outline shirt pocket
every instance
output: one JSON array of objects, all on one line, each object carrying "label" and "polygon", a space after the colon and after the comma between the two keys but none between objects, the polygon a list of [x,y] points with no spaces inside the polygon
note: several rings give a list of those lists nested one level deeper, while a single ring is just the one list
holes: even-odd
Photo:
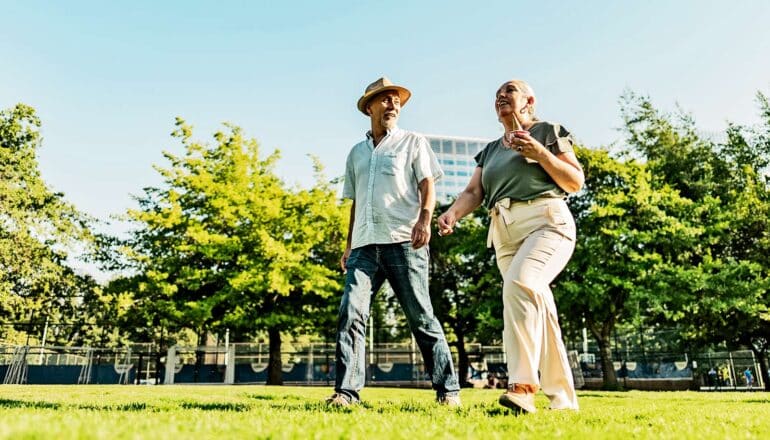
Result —
[{"label": "shirt pocket", "polygon": [[382,173],[386,175],[392,175],[394,176],[402,173],[406,165],[407,159],[407,154],[404,152],[388,152],[383,154],[382,159],[383,162],[382,167]]}]

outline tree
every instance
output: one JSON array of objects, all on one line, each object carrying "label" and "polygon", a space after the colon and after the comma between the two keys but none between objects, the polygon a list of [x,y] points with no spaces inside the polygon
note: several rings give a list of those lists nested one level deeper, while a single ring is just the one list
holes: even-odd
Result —
[{"label": "tree", "polygon": [[[489,220],[483,209],[478,217],[471,215],[458,224],[453,234],[442,237],[434,234],[431,239],[430,291],[435,313],[438,319],[448,327],[447,338],[450,345],[455,346],[458,352],[458,371],[461,385],[465,386],[470,364],[469,354],[466,348],[466,343],[476,340],[490,341],[499,341],[502,330],[501,294],[501,280],[495,261],[494,253],[486,247],[486,239]],[[436,210],[436,216],[445,211],[447,205]]]},{"label": "tree", "polygon": [[[41,123],[33,108],[23,104],[18,104],[11,109],[0,111],[0,316],[5,323],[14,323],[29,334],[34,330],[33,321],[39,321],[41,329],[46,316],[71,323],[82,319],[82,296],[96,287],[91,277],[78,275],[67,263],[75,248],[90,248],[92,220],[65,200],[63,194],[54,192],[42,178],[37,159],[38,150],[41,145],[40,129]],[[68,342],[78,338],[73,335]]]},{"label": "tree", "polygon": [[655,312],[661,321],[683,325],[690,341],[701,346],[716,342],[724,342],[730,347],[744,346],[752,349],[762,365],[762,374],[767,380],[767,356],[770,337],[770,300],[767,294],[770,278],[767,256],[770,252],[770,191],[768,175],[770,160],[770,104],[765,96],[759,92],[758,98],[763,124],[754,128],[729,124],[726,142],[722,144],[701,139],[696,135],[692,118],[681,114],[673,118],[654,109],[649,98],[627,95],[625,116],[632,148],[643,155],[659,181],[668,183],[701,207],[699,221],[703,229],[698,252],[691,253],[688,267],[669,268],[666,294],[657,298]]},{"label": "tree", "polygon": [[215,133],[215,145],[211,146],[191,141],[192,128],[179,118],[173,135],[186,147],[183,158],[164,152],[170,168],[155,167],[165,180],[163,187],[148,187],[138,199],[139,209],[129,211],[128,216],[137,226],[128,245],[128,255],[136,270],[135,311],[145,317],[146,326],[157,324],[189,328],[201,335],[206,331],[222,332],[229,328],[233,339],[248,337],[260,329],[268,332],[270,344],[269,384],[281,384],[281,333],[311,328],[327,315],[330,296],[340,291],[336,262],[343,249],[347,218],[345,206],[338,204],[330,183],[324,181],[320,164],[315,160],[317,184],[308,190],[287,187],[274,173],[278,151],[262,159],[257,141],[244,138],[240,128],[226,124],[226,130]]},{"label": "tree", "polygon": [[586,326],[596,339],[599,346],[605,388],[617,388],[617,383],[611,350],[611,336],[618,325],[632,320],[658,293],[661,268],[676,267],[695,249],[701,229],[690,219],[697,214],[697,207],[666,185],[656,190],[652,186],[652,174],[645,165],[632,160],[622,161],[612,157],[607,150],[591,150],[580,148],[578,154],[587,176],[584,189],[569,201],[576,218],[578,234],[575,252],[565,271],[559,277],[559,287],[555,292],[561,313],[575,327]]}]

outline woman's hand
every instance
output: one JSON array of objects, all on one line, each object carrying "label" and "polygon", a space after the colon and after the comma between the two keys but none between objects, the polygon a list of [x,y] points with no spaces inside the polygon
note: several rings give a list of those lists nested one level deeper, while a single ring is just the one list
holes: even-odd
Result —
[{"label": "woman's hand", "polygon": [[538,141],[529,134],[529,132],[523,131],[516,131],[515,136],[511,136],[508,138],[512,148],[518,151],[526,158],[537,161],[544,159],[548,153],[548,150]]},{"label": "woman's hand", "polygon": [[457,221],[456,215],[450,210],[448,210],[440,216],[437,221],[438,223],[438,230],[440,236],[444,236],[449,235],[453,233],[453,229]]}]

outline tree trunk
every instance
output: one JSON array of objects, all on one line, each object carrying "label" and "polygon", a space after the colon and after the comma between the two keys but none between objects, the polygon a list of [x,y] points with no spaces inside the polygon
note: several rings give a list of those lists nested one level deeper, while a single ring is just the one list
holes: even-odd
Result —
[{"label": "tree trunk", "polygon": [[457,338],[456,346],[458,351],[458,376],[460,387],[471,387],[472,385],[467,381],[469,368],[469,359],[464,340],[464,334],[461,329],[455,329],[455,333]]},{"label": "tree trunk", "polygon": [[267,385],[283,385],[282,376],[281,344],[281,337],[279,329],[272,327],[268,329],[269,341],[269,353],[268,372]]},{"label": "tree trunk", "polygon": [[753,345],[751,345],[752,350],[754,353],[759,363],[761,371],[756,375],[761,375],[764,384],[764,388],[766,391],[770,391],[770,372],[768,372],[767,355],[766,357],[767,352],[755,349]]},{"label": "tree trunk", "polygon": [[609,332],[602,332],[602,336],[596,339],[599,346],[602,366],[603,380],[603,389],[614,390],[618,389],[619,387],[613,363],[613,358],[612,358],[610,334]]}]

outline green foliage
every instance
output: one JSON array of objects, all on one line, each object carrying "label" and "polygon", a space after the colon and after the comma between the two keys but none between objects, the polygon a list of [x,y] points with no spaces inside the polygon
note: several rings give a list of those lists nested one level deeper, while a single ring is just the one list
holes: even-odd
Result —
[{"label": "green foliage", "polygon": [[[752,130],[734,125],[729,126],[725,145],[698,137],[692,117],[681,112],[673,116],[663,114],[654,108],[649,99],[629,93],[623,97],[622,111],[628,143],[619,158],[605,151],[580,149],[579,154],[587,175],[586,188],[570,201],[578,221],[578,241],[575,254],[565,273],[559,292],[559,306],[571,310],[564,316],[576,327],[583,325],[591,329],[601,348],[606,386],[614,382],[609,343],[614,327],[644,321],[649,325],[676,326],[689,345],[698,347],[723,342],[730,346],[750,346],[763,362],[770,338],[768,316],[769,305],[767,292],[770,279],[766,255],[770,255],[770,195],[767,173],[770,160],[770,124]],[[769,113],[767,101],[760,93],[759,99],[765,119]]]},{"label": "green foliage", "polygon": [[0,405],[4,419],[0,427],[0,438],[56,438],[61,440],[87,438],[142,439],[162,437],[211,439],[234,438],[327,438],[414,439],[416,434],[429,438],[473,438],[494,439],[540,437],[545,438],[638,438],[717,439],[737,437],[762,438],[770,429],[770,399],[764,393],[626,392],[579,392],[580,411],[547,411],[547,398],[541,393],[536,398],[539,413],[518,417],[496,403],[500,390],[463,390],[463,408],[453,409],[435,405],[432,390],[366,388],[363,405],[350,409],[327,408],[323,401],[333,390],[319,387],[208,386],[138,387],[137,386],[5,386]]},{"label": "green foliage", "polygon": [[[494,253],[486,247],[489,219],[486,210],[482,209],[475,215],[468,216],[457,225],[453,234],[441,237],[436,234],[432,236],[430,244],[431,257],[430,270],[430,293],[436,316],[445,326],[449,343],[457,348],[459,356],[458,372],[461,379],[466,377],[470,360],[465,346],[467,342],[480,341],[490,344],[500,341],[502,329],[501,280],[495,261]],[[434,214],[438,216],[449,207],[444,205],[435,210]]]},{"label": "green foliage", "polygon": [[274,167],[279,158],[278,151],[263,157],[256,140],[244,138],[241,128],[228,124],[214,135],[215,144],[211,146],[193,141],[191,127],[178,118],[173,136],[186,148],[184,156],[163,153],[170,164],[168,168],[155,167],[163,178],[164,186],[145,188],[145,194],[138,198],[139,209],[128,211],[128,217],[137,225],[124,249],[137,275],[120,281],[110,290],[119,296],[124,291],[131,295],[135,305],[123,317],[143,327],[184,328],[222,333],[229,328],[233,340],[242,340],[260,330],[279,332],[311,331],[329,319],[329,304],[334,303],[333,295],[341,291],[336,263],[342,250],[347,223],[347,205],[340,205],[331,184],[325,181],[320,163],[314,159],[317,182],[311,189],[288,188],[275,174]]},{"label": "green foliage", "polygon": [[574,255],[561,277],[556,293],[560,310],[573,327],[587,327],[599,343],[606,387],[616,384],[609,345],[612,333],[618,324],[633,319],[638,310],[658,294],[657,287],[660,270],[678,264],[696,251],[701,228],[692,219],[698,208],[667,185],[657,189],[653,188],[653,179],[648,167],[633,160],[621,161],[614,158],[605,150],[590,150],[580,148],[577,153],[587,176],[584,191],[571,198],[570,204],[577,221],[578,238]]},{"label": "green foliage", "polygon": [[[648,158],[650,169],[699,206],[698,221],[702,228],[699,238],[698,252],[689,256],[680,266],[668,268],[661,286],[663,293],[653,305],[658,317],[683,326],[693,342],[702,345],[723,341],[730,347],[743,346],[751,348],[759,358],[763,372],[767,372],[767,351],[770,346],[770,321],[767,314],[770,309],[770,268],[767,258],[770,253],[770,183],[768,172],[770,161],[770,106],[765,96],[759,92],[758,99],[763,123],[752,128],[730,124],[727,131],[727,141],[723,144],[700,140],[693,136],[693,124],[687,117],[680,117],[682,124],[666,124],[667,117],[652,109],[648,99],[636,96],[628,97],[627,114],[638,115],[628,119],[628,129],[632,139],[638,139],[643,131],[655,147],[649,150],[639,143],[632,144]],[[646,126],[644,121],[659,121]]]},{"label": "green foliage", "polygon": [[[96,286],[92,279],[76,274],[68,264],[68,259],[75,249],[87,249],[91,242],[91,220],[66,201],[61,193],[54,192],[42,179],[36,155],[41,144],[40,129],[41,122],[32,108],[21,103],[10,109],[0,111],[0,319],[4,323],[34,322],[39,325],[16,326],[28,334],[40,335],[46,317],[61,326],[52,336],[54,343],[87,342],[86,332],[71,330],[85,321],[86,309],[83,299],[96,292]],[[0,337],[9,329],[5,326],[0,329]]]}]

